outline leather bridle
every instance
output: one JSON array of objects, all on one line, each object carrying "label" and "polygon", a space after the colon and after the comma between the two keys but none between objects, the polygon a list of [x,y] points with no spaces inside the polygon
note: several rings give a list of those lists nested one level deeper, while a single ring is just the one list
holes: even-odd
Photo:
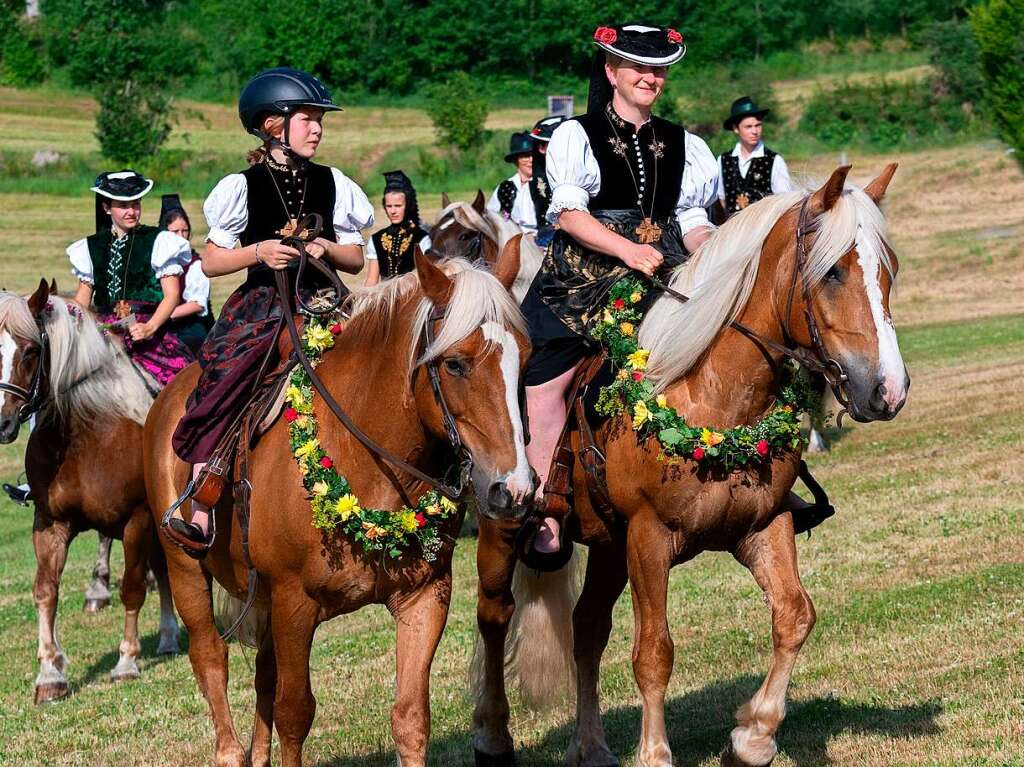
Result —
[{"label": "leather bridle", "polygon": [[[293,354],[335,417],[365,448],[391,466],[429,485],[451,500],[456,501],[463,495],[473,466],[472,455],[461,440],[456,422],[448,406],[441,388],[437,359],[425,363],[433,394],[441,413],[443,425],[449,442],[457,459],[458,477],[453,485],[428,475],[397,456],[371,438],[353,422],[327,388],[302,349],[301,338],[291,309],[288,305],[288,285],[285,270],[276,270],[274,275],[287,329],[293,345]],[[296,249],[299,253],[299,263],[294,294],[297,308],[314,317],[336,312],[340,307],[347,290],[334,270],[317,259],[310,259],[304,246],[318,235],[322,225],[322,218],[317,214],[309,214],[298,225],[295,231],[307,233],[303,236],[283,237],[282,244]],[[299,286],[307,266],[311,266],[328,279],[335,291],[335,298],[325,307],[308,305],[301,297]],[[434,307],[423,328],[420,343],[427,349],[433,341],[433,323],[443,320],[446,307]]]},{"label": "leather bridle", "polygon": [[23,423],[40,410],[45,402],[44,382],[49,358],[49,342],[48,335],[41,322],[37,318],[36,323],[40,335],[39,348],[40,358],[29,387],[25,388],[8,382],[0,382],[0,390],[22,400],[24,404],[18,409],[17,418],[19,423]]},{"label": "leather bridle", "polygon": [[[842,409],[848,409],[849,400],[846,391],[848,376],[840,362],[828,353],[812,309],[811,285],[806,273],[806,266],[809,255],[807,236],[811,228],[809,205],[811,197],[806,197],[800,207],[796,235],[796,264],[788,293],[785,314],[781,321],[783,340],[782,344],[765,337],[737,320],[729,321],[728,326],[736,330],[756,344],[764,352],[773,351],[795,361],[807,369],[822,375],[831,388]],[[798,282],[804,303],[804,313],[812,346],[811,351],[794,342],[789,325]],[[689,297],[671,288],[657,277],[653,277],[652,282],[655,287],[683,303],[689,301]]]}]

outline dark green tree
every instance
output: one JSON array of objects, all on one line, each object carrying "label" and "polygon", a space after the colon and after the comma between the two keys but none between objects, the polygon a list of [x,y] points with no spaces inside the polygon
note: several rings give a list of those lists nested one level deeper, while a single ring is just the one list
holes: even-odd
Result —
[{"label": "dark green tree", "polygon": [[1003,139],[1014,148],[1018,162],[1024,167],[1024,33],[1024,0],[987,0],[974,8],[970,14],[971,27],[981,52],[981,62],[986,84],[986,108]]}]

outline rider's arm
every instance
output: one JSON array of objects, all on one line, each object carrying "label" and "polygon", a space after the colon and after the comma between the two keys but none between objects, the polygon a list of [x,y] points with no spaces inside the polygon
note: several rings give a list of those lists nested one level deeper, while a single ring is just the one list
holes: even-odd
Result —
[{"label": "rider's arm", "polygon": [[374,221],[373,208],[362,189],[336,168],[331,167],[335,188],[335,203],[333,214],[335,242],[331,242],[325,238],[317,240],[325,249],[327,257],[336,268],[346,273],[355,274],[362,270],[364,265],[363,247],[364,241],[361,232],[372,227]]},{"label": "rider's arm", "polygon": [[83,238],[73,243],[66,249],[72,268],[72,273],[79,281],[74,297],[74,301],[86,310],[90,306],[94,290],[93,264],[88,248],[87,240]]},{"label": "rider's arm", "polygon": [[684,245],[688,252],[693,253],[710,237],[715,228],[709,219],[707,209],[719,200],[720,163],[714,156],[703,139],[687,132],[685,136],[685,163],[682,177],[680,193],[674,212],[679,223]]}]

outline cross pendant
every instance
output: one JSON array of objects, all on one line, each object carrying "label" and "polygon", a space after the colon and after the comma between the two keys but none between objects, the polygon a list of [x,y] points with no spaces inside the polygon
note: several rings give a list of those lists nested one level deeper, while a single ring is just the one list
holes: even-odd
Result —
[{"label": "cross pendant", "polygon": [[662,230],[657,224],[653,223],[651,219],[647,217],[636,227],[635,232],[638,238],[640,244],[650,244],[656,242],[661,238]]}]

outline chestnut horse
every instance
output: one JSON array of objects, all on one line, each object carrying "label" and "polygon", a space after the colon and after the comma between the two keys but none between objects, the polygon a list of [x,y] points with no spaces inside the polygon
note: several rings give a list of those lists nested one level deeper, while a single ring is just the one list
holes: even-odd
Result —
[{"label": "chestnut horse", "polygon": [[[450,202],[446,193],[442,197],[443,207],[438,220],[431,232],[431,249],[442,257],[457,257],[481,261],[493,267],[499,255],[512,238],[523,233],[518,225],[496,213],[486,209],[482,192],[478,191],[473,203]],[[520,268],[511,289],[517,303],[521,303],[541,265],[543,254],[531,237],[522,236],[520,247]]]},{"label": "chestnut horse", "polygon": [[[673,277],[672,287],[692,297],[686,304],[664,294],[653,305],[639,331],[639,345],[650,350],[648,371],[660,394],[692,423],[720,428],[755,422],[774,403],[780,354],[726,327],[732,317],[776,343],[812,348],[810,314],[825,348],[849,375],[844,390],[851,416],[861,422],[892,419],[904,404],[909,384],[889,311],[888,295],[899,265],[886,240],[885,220],[877,206],[896,168],[892,164],[863,190],[844,187],[849,167],[841,168],[814,194],[791,193],[768,197],[730,219]],[[784,716],[786,692],[797,654],[815,623],[815,611],[798,575],[793,512],[786,504],[798,472],[799,449],[777,455],[768,463],[726,471],[691,460],[660,461],[657,441],[639,443],[626,414],[613,419],[598,432],[598,446],[607,458],[607,487],[614,510],[608,515],[598,513],[588,494],[582,469],[574,477],[575,516],[569,528],[576,540],[590,547],[584,586],[573,615],[573,631],[577,694],[576,727],[568,749],[567,764],[591,767],[619,764],[605,741],[598,696],[599,664],[612,627],[612,608],[628,581],[631,589],[635,620],[633,667],[642,702],[642,729],[635,763],[644,767],[666,767],[672,763],[664,700],[673,665],[673,645],[666,616],[669,570],[706,550],[727,551],[750,570],[771,608],[774,651],[765,683],[737,714],[738,724],[723,752],[723,765],[768,765],[776,755],[775,734]],[[478,617],[485,659],[474,720],[477,764],[508,764],[512,754],[503,673],[508,620],[514,605],[512,525],[482,520],[478,560],[481,581]],[[537,642],[554,642],[557,637],[523,634],[511,637],[519,657],[534,657]],[[804,208],[808,254],[803,274],[797,274],[797,226]],[[553,675],[559,667],[520,664],[520,674]],[[800,281],[806,281],[811,305],[806,309]]]},{"label": "chestnut horse", "polygon": [[[289,445],[288,425],[280,420],[263,435],[250,454],[252,484],[249,550],[261,584],[251,618],[269,615],[269,626],[259,634],[256,662],[256,717],[248,759],[236,736],[227,696],[227,646],[218,633],[211,604],[211,578],[237,599],[246,595],[247,580],[238,525],[227,498],[216,509],[219,533],[209,555],[198,563],[165,541],[174,600],[190,636],[189,654],[200,689],[208,701],[215,731],[215,763],[220,767],[270,764],[273,725],[277,728],[284,766],[298,767],[316,709],[308,663],[317,625],[370,604],[385,604],[397,621],[397,686],[390,724],[402,766],[424,766],[429,735],[429,671],[447,616],[451,592],[451,559],[462,515],[446,520],[437,560],[428,563],[415,548],[397,560],[366,550],[345,536],[313,528],[310,502]],[[493,274],[460,260],[434,262],[416,253],[416,271],[355,292],[346,326],[318,368],[319,375],[353,421],[381,446],[435,476],[443,476],[449,441],[425,365],[436,365],[442,396],[473,459],[472,484],[481,516],[508,519],[522,517],[522,501],[533,494],[534,478],[527,463],[518,396],[519,375],[529,351],[524,321],[507,289],[519,267],[516,240],[504,252]],[[399,509],[405,497],[416,499],[428,488],[371,453],[331,415],[321,396],[313,398],[321,445],[335,458],[361,502],[369,507]],[[171,434],[200,371],[194,366],[183,371],[158,397],[146,426],[146,478],[155,514],[170,506],[188,480],[189,468],[171,453]],[[430,322],[437,334],[425,349],[420,342]],[[445,308],[439,327],[432,310]]]},{"label": "chestnut horse", "polygon": [[33,541],[38,565],[33,591],[38,613],[40,671],[35,681],[35,703],[59,699],[68,693],[67,658],[59,642],[55,625],[60,581],[70,543],[79,532],[91,529],[124,542],[125,568],[119,593],[125,608],[125,629],[112,679],[121,680],[139,677],[138,615],[145,598],[147,565],[155,570],[160,588],[161,606],[159,655],[178,652],[178,627],[172,607],[163,556],[147,504],[142,465],[142,427],[152,400],[145,384],[120,344],[107,342],[89,313],[59,295],[43,281],[27,301],[14,293],[0,292],[0,352],[2,356],[2,382],[0,386],[0,443],[11,443],[17,438],[20,424],[34,410],[37,423],[29,438],[25,456],[26,472],[34,504]]}]

